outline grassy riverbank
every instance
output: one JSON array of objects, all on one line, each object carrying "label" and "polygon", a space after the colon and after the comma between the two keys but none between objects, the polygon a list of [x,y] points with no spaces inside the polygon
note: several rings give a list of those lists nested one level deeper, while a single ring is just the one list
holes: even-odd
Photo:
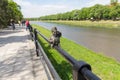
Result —
[{"label": "grassy riverbank", "polygon": [[[110,58],[103,56],[105,55],[98,54],[90,50],[86,49],[86,48],[71,41],[65,38],[61,38],[61,47],[77,60],[82,60],[90,64],[92,68],[92,71],[103,80],[119,80],[120,78],[120,63],[119,63],[116,61]],[[50,48],[49,44],[43,39],[44,38],[39,37],[40,42],[49,58],[54,66],[58,73],[62,79],[63,80],[72,80],[72,68],[68,62],[55,50]],[[42,27],[36,25],[32,25],[36,28],[43,34],[47,37],[49,38],[51,34],[50,31]]]},{"label": "grassy riverbank", "polygon": [[87,27],[96,27],[109,28],[120,28],[120,21],[113,21],[109,20],[105,21],[101,20],[103,21],[91,21],[85,20],[87,21],[48,21],[46,22],[51,22],[60,24],[64,24],[74,26]]}]

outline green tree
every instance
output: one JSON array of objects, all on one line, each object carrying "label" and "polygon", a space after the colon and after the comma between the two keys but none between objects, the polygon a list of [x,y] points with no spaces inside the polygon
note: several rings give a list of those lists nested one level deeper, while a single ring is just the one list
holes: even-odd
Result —
[{"label": "green tree", "polygon": [[103,19],[105,20],[110,19],[110,18],[109,14],[111,10],[110,7],[106,6],[104,7],[103,8]]},{"label": "green tree", "polygon": [[8,22],[7,18],[6,9],[7,11],[8,1],[6,0],[0,0],[0,28],[2,28],[8,25],[6,23]]},{"label": "green tree", "polygon": [[0,28],[6,27],[9,23],[10,21],[10,19],[14,19],[16,21],[20,20],[24,17],[23,16],[20,10],[20,6],[18,5],[14,2],[12,1],[14,0],[0,0]]},{"label": "green tree", "polygon": [[80,19],[85,20],[89,18],[89,12],[90,14],[89,8],[84,8],[82,9],[81,9],[79,13],[80,13],[79,16]]},{"label": "green tree", "polygon": [[70,16],[72,20],[78,20],[78,16],[79,12],[78,10],[74,10],[72,11]]},{"label": "green tree", "polygon": [[110,19],[117,20],[115,19],[120,18],[120,5],[118,4],[114,6],[108,5],[103,6],[105,5],[103,5],[97,4],[91,7],[85,8],[80,9],[82,10],[72,10],[74,11],[63,13],[53,15],[55,16],[51,15],[46,16],[39,18],[42,19],[53,19],[54,17],[54,20],[87,20],[85,19],[89,20],[87,19],[98,20],[102,20],[102,19],[106,20]]},{"label": "green tree", "polygon": [[7,11],[9,20],[10,19],[14,19],[16,21],[20,20],[24,17],[23,16],[20,10],[20,6],[16,3],[11,0],[9,0],[8,8]]},{"label": "green tree", "polygon": [[91,8],[90,13],[90,17],[94,17],[93,18],[98,20],[102,19],[103,11],[103,6],[98,4],[97,4]]},{"label": "green tree", "polygon": [[120,17],[120,5],[117,5],[112,7],[110,12],[109,15],[111,19],[115,20]]}]

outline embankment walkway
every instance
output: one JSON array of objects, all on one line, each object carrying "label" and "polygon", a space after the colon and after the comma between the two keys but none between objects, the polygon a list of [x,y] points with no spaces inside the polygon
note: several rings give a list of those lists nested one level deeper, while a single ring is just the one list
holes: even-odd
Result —
[{"label": "embankment walkway", "polygon": [[36,56],[34,44],[35,43],[30,40],[29,32],[25,30],[25,27],[21,27],[17,26],[16,28],[17,29],[13,31],[12,29],[8,29],[2,30],[0,32],[0,80],[47,80],[47,77],[43,66],[38,56],[37,58]]}]

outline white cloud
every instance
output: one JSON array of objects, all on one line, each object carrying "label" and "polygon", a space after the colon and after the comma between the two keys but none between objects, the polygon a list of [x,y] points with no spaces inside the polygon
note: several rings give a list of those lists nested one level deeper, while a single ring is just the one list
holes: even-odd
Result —
[{"label": "white cloud", "polygon": [[22,6],[26,6],[32,4],[30,2],[23,0],[14,0],[16,3]]},{"label": "white cloud", "polygon": [[68,11],[66,10],[70,10],[73,9],[65,5],[43,5],[33,4],[24,0],[14,0],[15,2],[19,4],[22,8],[21,10],[25,18],[26,17],[39,17],[45,15],[53,14]]},{"label": "white cloud", "polygon": [[89,2],[85,5],[88,7],[92,6],[96,4],[101,4],[105,5],[110,4],[110,0],[89,0]]},{"label": "white cloud", "polygon": [[[98,4],[109,5],[110,4],[110,0],[89,0],[89,2],[85,5],[89,7],[90,6],[94,6],[92,5]],[[120,2],[120,0],[117,1]]]},{"label": "white cloud", "polygon": [[45,15],[59,13],[65,11],[67,11],[65,10],[69,8],[66,6],[62,6],[56,5],[52,6],[54,5],[36,5],[32,4],[28,6],[24,6],[24,8],[22,10],[23,14],[27,15],[24,17],[37,17]]}]

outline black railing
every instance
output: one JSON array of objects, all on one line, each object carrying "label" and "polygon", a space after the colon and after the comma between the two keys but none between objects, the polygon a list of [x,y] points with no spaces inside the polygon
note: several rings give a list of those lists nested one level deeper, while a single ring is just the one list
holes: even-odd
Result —
[{"label": "black railing", "polygon": [[[35,45],[36,49],[36,55],[40,57],[42,63],[45,70],[46,74],[48,78],[48,80],[61,80],[61,79],[56,71],[48,58],[41,46],[38,40],[37,34],[39,33],[36,31],[36,29],[33,30],[32,26],[29,31],[30,31],[31,39],[34,40]],[[47,65],[47,66],[46,67],[46,65]],[[48,69],[49,69],[49,70],[48,71]],[[51,76],[52,76],[52,77],[51,78]]]},{"label": "black railing", "polygon": [[[90,65],[83,61],[78,61],[75,59],[64,50],[60,47],[58,46],[54,46],[54,47],[67,61],[72,65],[73,69],[73,80],[102,80],[100,78],[93,73],[92,74],[92,70]],[[42,34],[38,31],[39,30],[34,29],[34,33],[35,37],[34,36],[35,41],[36,49],[37,56],[39,56],[38,51],[39,47],[38,49],[38,43],[37,40],[38,42],[37,38],[38,40],[37,35],[38,34],[43,38],[49,43],[49,40]],[[57,80],[56,78],[55,80]]]}]

